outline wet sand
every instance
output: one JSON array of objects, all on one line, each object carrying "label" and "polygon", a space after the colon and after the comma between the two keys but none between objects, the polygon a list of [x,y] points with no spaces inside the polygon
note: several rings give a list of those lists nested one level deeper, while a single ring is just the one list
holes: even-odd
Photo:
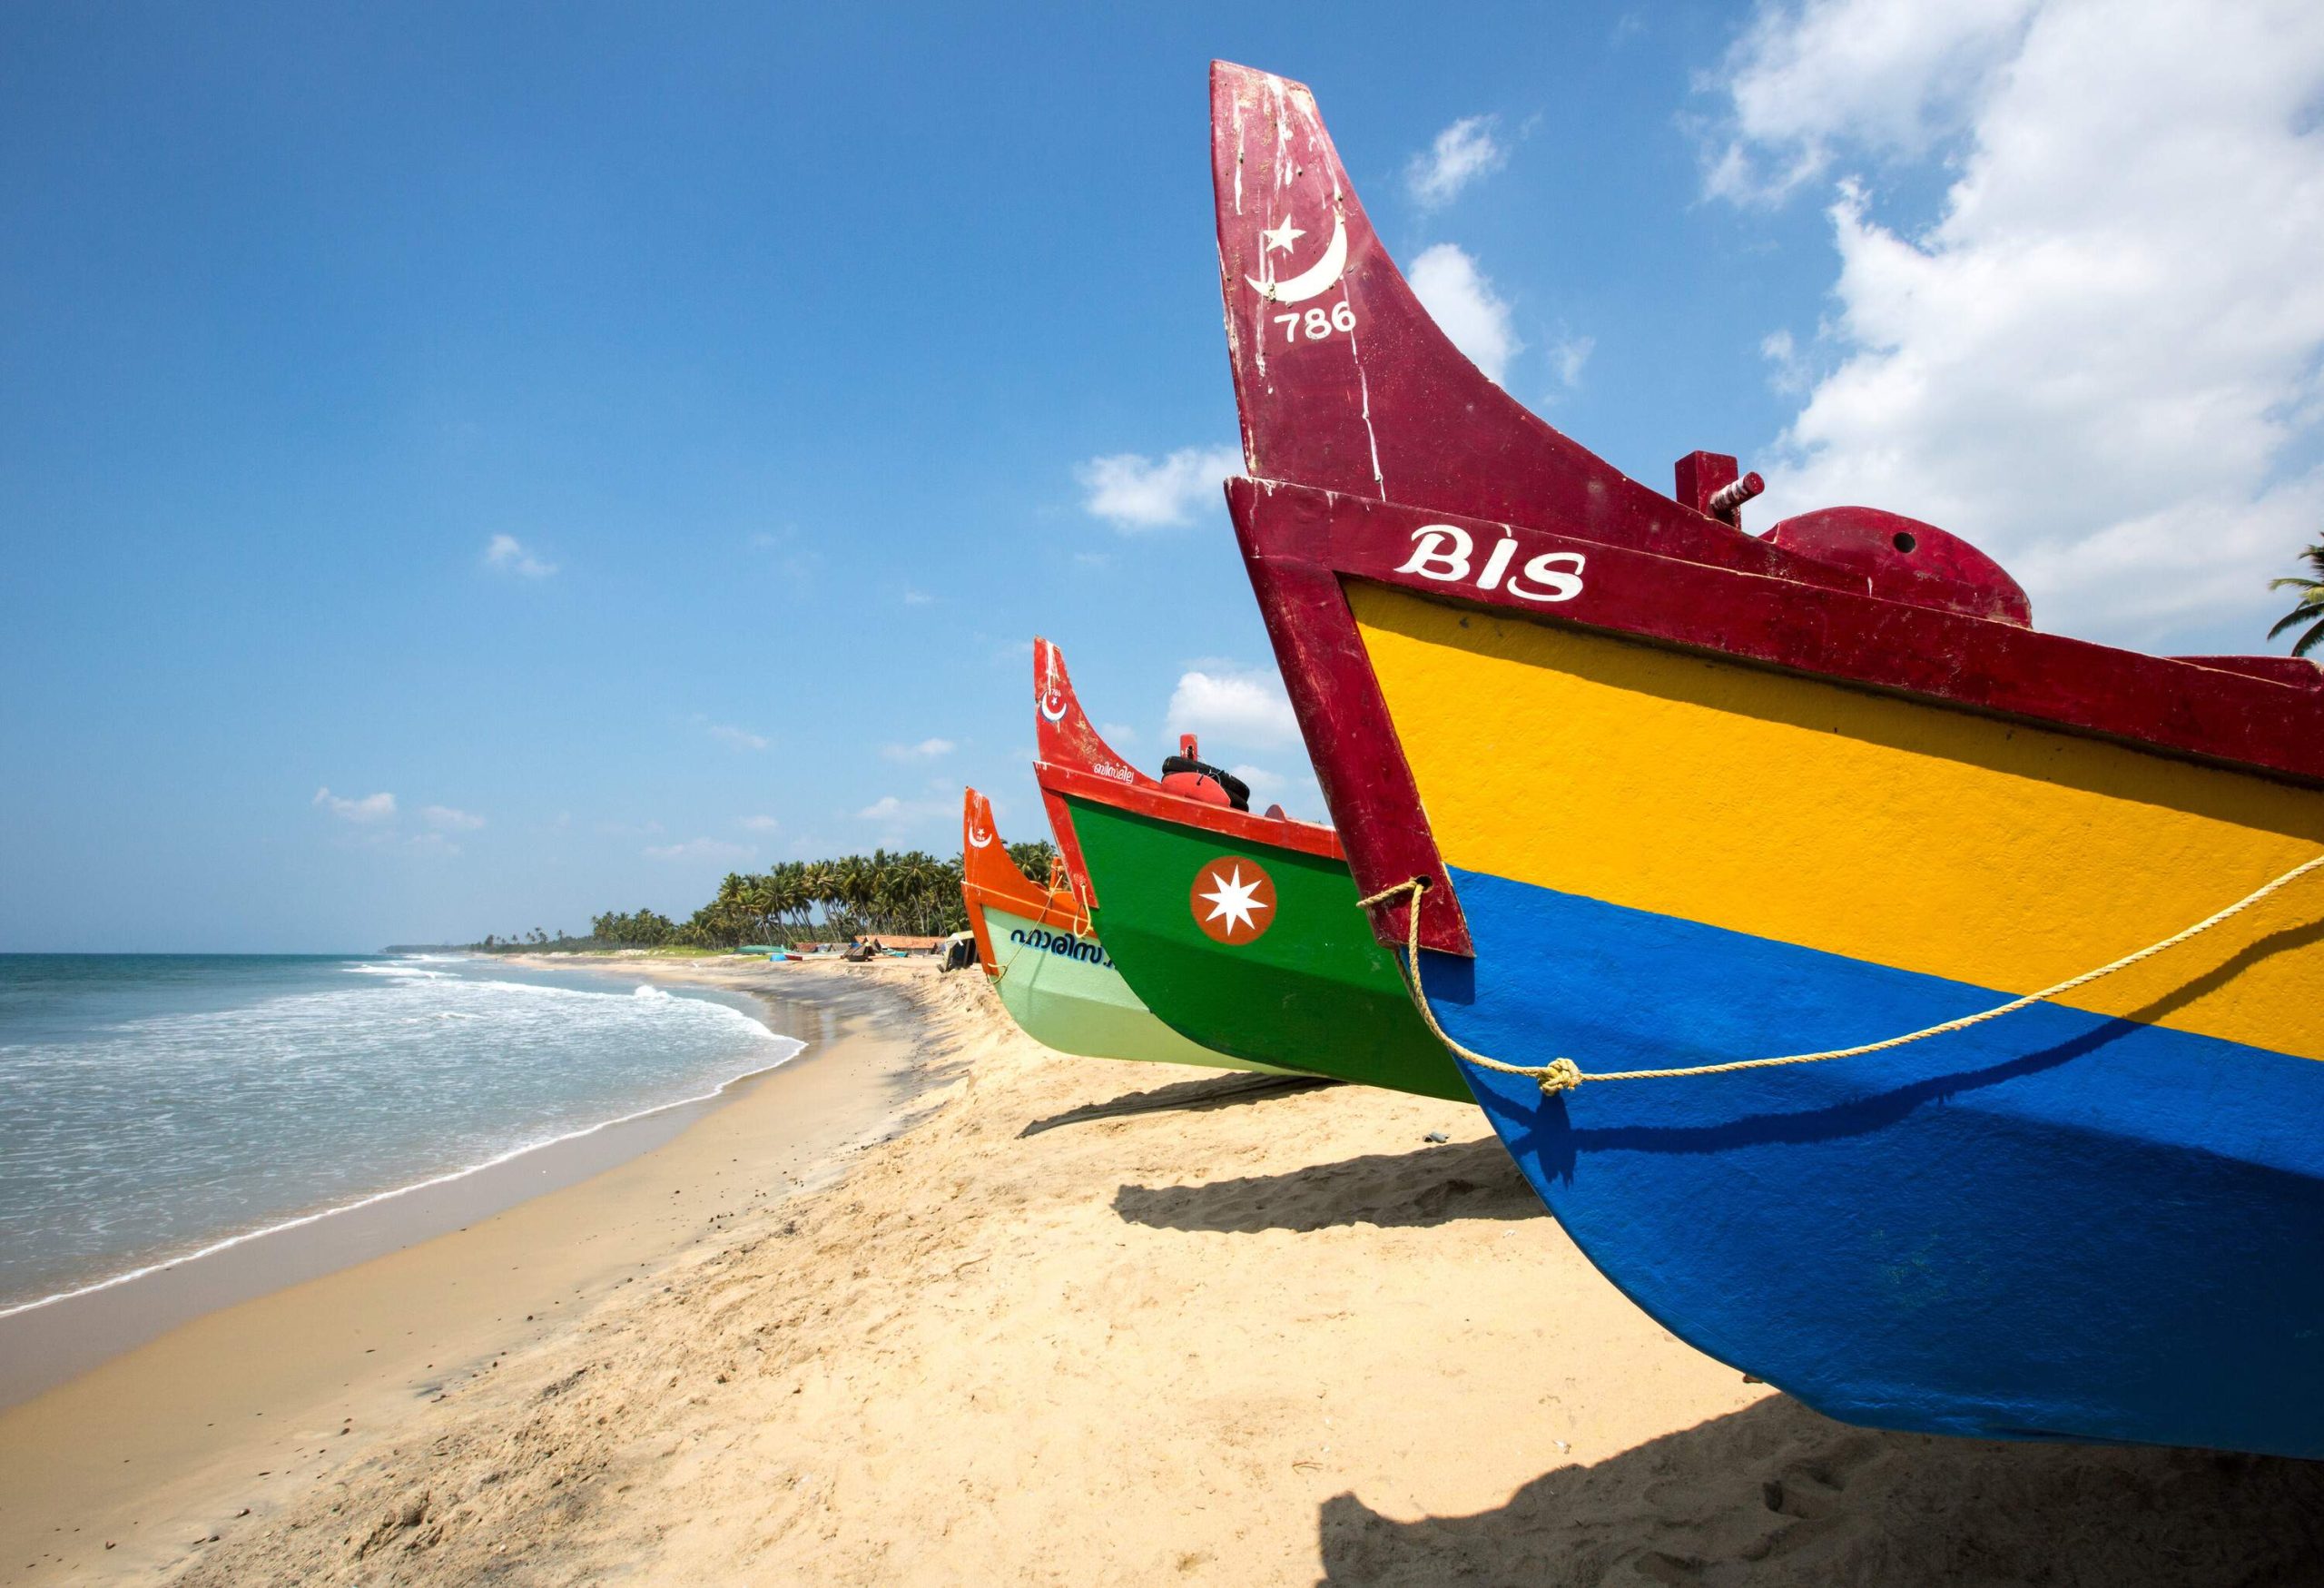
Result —
[{"label": "wet sand", "polygon": [[[493,1289],[497,1322],[470,1321],[466,1358],[329,1386],[271,1446],[243,1433],[196,1474],[135,1500],[147,1528],[134,1573],[78,1539],[29,1581],[141,1576],[186,1583],[1057,1583],[2010,1584],[2310,1584],[2324,1556],[2324,1465],[2181,1451],[1994,1445],[1881,1434],[1836,1425],[1679,1344],[1603,1281],[1541,1210],[1472,1107],[1353,1089],[1250,1090],[1249,1080],[1053,1056],[1015,1034],[978,976],[889,965],[764,972],[863,979],[915,1002],[929,1056],[959,1071],[910,1129],[848,1157],[844,1175],[789,1198],[743,1139],[745,1099],[635,1165],[502,1215],[515,1233],[475,1260],[422,1269]],[[604,1225],[662,1251],[567,1292],[543,1279]],[[334,1372],[386,1328],[295,1302],[301,1287],[248,1307],[280,1343],[295,1314],[335,1331]],[[275,1369],[230,1335],[182,1356],[198,1373],[262,1380]],[[448,1338],[441,1288],[393,1323]],[[665,1207],[671,1190],[722,1201],[714,1219]],[[121,1392],[151,1396],[178,1386],[156,1363]],[[222,1386],[205,1392],[220,1415],[250,1415]]]}]

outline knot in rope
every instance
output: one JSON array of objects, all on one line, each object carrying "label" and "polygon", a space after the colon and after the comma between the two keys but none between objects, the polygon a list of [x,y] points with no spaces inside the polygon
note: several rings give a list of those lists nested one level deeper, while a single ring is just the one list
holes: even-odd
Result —
[{"label": "knot in rope", "polygon": [[1577,1089],[1588,1078],[1571,1059],[1558,1058],[1541,1069],[1537,1082],[1544,1096],[1553,1096],[1561,1092]]}]

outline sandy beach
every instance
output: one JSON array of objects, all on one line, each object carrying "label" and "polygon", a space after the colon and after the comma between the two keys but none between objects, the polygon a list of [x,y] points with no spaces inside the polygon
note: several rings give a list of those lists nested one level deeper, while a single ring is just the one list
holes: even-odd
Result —
[{"label": "sandy beach", "polygon": [[1053,1056],[1015,1034],[979,978],[916,964],[774,966],[652,967],[817,1001],[832,1027],[809,1051],[638,1157],[447,1234],[186,1323],[0,1417],[0,1540],[13,1580],[212,1583],[2303,1583],[2324,1560],[2324,1465],[2179,1451],[1986,1445],[1872,1433],[1832,1423],[1677,1342],[1603,1281],[1542,1211],[1472,1108],[1350,1088],[1249,1090],[1252,1080]]},{"label": "sandy beach", "polygon": [[[518,1158],[494,1169],[165,1270],[133,1285],[0,1323],[0,1386],[38,1381],[122,1351],[0,1415],[0,1572],[32,1582],[152,1577],[247,1505],[255,1516],[361,1451],[399,1419],[643,1280],[715,1233],[748,1202],[776,1199],[832,1179],[853,1147],[899,1129],[944,1067],[905,1000],[861,976],[795,981],[763,1005],[771,1027],[808,1044],[797,1058],[704,1104],[686,1105]],[[766,970],[702,969],[679,962],[652,968],[656,979],[752,988]],[[603,967],[633,984],[649,972],[627,958]]]}]

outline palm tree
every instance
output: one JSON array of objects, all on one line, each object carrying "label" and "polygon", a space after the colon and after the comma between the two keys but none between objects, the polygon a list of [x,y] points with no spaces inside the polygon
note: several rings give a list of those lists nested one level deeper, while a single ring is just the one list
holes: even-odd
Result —
[{"label": "palm tree", "polygon": [[861,855],[848,855],[829,863],[830,904],[837,918],[839,937],[852,937],[867,929],[866,909],[871,898],[870,873],[867,861]]},{"label": "palm tree", "polygon": [[2293,645],[2292,656],[2303,658],[2324,639],[2324,543],[2309,545],[2300,555],[2315,577],[2287,577],[2270,580],[2270,589],[2293,588],[2301,592],[2291,609],[2269,632],[2270,639],[2303,624],[2309,626]]},{"label": "palm tree", "polygon": [[1006,844],[1009,858],[1029,878],[1045,887],[1052,881],[1052,865],[1058,855],[1054,845],[1047,840],[1038,840]]},{"label": "palm tree", "polygon": [[838,882],[836,867],[831,861],[819,860],[806,863],[802,877],[802,887],[810,903],[822,909],[825,926],[832,923],[838,907]]},{"label": "palm tree", "polygon": [[808,902],[802,883],[804,867],[800,862],[787,862],[773,866],[762,880],[762,902],[770,919],[779,927],[782,938],[786,942],[798,935],[799,917]]},{"label": "palm tree", "polygon": [[848,907],[859,922],[861,931],[875,934],[885,928],[878,911],[887,859],[884,850],[875,850],[872,856],[849,856],[842,863],[849,880]]},{"label": "palm tree", "polygon": [[916,849],[893,857],[883,880],[886,890],[886,907],[891,912],[891,922],[900,920],[917,935],[926,935],[940,868],[933,856]]}]

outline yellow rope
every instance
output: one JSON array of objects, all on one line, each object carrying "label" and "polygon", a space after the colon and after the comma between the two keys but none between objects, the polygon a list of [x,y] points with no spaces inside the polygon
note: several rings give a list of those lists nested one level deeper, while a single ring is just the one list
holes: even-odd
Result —
[{"label": "yellow rope", "polygon": [[1473,1051],[1451,1038],[1437,1021],[1421,983],[1417,964],[1421,896],[1431,884],[1424,875],[1394,884],[1357,902],[1364,911],[1404,894],[1411,894],[1406,951],[1401,970],[1413,1000],[1432,1031],[1458,1057],[1493,1071],[1535,1079],[1545,1096],[1572,1090],[1586,1081],[1623,1080],[1690,1077],[1850,1058],[1901,1047],[1940,1035],[1959,1031],[2065,994],[2187,942],[2255,905],[2302,876],[2324,866],[2322,853],[2280,875],[2224,909],[2166,938],[2095,969],[1990,1009],[1879,1041],[1847,1048],[1697,1066],[1612,1072],[1584,1072],[1571,1060],[1561,1057],[1541,1067],[1512,1065]]}]

